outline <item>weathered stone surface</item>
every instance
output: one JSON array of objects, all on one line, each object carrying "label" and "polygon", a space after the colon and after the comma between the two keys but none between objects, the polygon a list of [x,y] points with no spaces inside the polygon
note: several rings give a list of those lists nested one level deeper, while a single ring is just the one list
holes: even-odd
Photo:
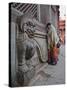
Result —
[{"label": "weathered stone surface", "polygon": [[[35,73],[35,69],[34,66],[29,65],[27,69],[27,70],[24,71],[22,66],[17,68],[19,68],[19,69],[17,73],[17,77],[15,78],[17,78],[17,82],[18,86],[24,86],[28,85],[29,81],[31,80]],[[25,68],[26,70],[26,67]]]},{"label": "weathered stone surface", "polygon": [[[45,33],[43,32],[40,31],[40,32],[36,30],[35,31],[33,27],[34,25],[34,24],[32,20],[34,19],[30,19],[26,18],[24,22],[24,20],[22,21],[21,22],[21,26],[20,24],[21,31],[19,31],[17,39],[17,48],[18,62],[18,71],[17,75],[18,73],[17,78],[18,85],[27,86],[33,77],[34,77],[37,70],[35,70],[37,66],[38,64],[39,66],[42,62],[46,62],[47,58],[46,59],[47,55],[47,54],[46,50],[47,52],[46,48],[47,50],[46,46],[45,41],[46,43],[45,37],[46,36],[42,35],[41,34]],[[36,36],[37,38],[34,37]],[[40,34],[38,34],[39,32]],[[41,37],[39,36],[41,35]]]},{"label": "weathered stone surface", "polygon": [[25,59],[28,60],[32,58],[35,52],[35,47],[33,43],[29,41],[26,46]]},{"label": "weathered stone surface", "polygon": [[17,83],[16,81],[17,85],[18,86],[23,86],[24,84],[24,76],[23,72],[19,70],[16,74],[16,79]]}]

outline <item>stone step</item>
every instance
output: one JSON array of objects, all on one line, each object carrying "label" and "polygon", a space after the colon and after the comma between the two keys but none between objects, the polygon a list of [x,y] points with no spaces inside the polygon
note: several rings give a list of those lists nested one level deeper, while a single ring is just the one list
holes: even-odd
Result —
[{"label": "stone step", "polygon": [[40,63],[40,64],[36,66],[35,71],[36,69],[36,74],[41,71],[44,71],[42,70],[48,66],[48,63]]},{"label": "stone step", "polygon": [[[43,80],[46,80],[47,78],[46,72],[45,74],[43,71],[48,65],[47,63],[42,63],[40,64],[36,67],[36,69],[35,73],[34,77],[33,77],[28,85],[30,86],[35,84],[37,82],[38,83],[39,80],[41,84],[42,79]],[[41,74],[42,74],[42,75],[41,76]],[[38,84],[36,84],[36,85],[37,85]]]}]

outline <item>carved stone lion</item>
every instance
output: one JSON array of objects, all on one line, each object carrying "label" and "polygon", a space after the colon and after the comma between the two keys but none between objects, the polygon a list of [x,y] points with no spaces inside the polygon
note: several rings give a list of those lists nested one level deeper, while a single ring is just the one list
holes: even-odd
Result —
[{"label": "carved stone lion", "polygon": [[32,18],[28,18],[31,16],[27,17],[29,16],[25,17],[27,16],[21,16],[17,21],[18,27],[17,38],[16,42],[17,40],[17,51],[18,65],[17,80],[18,85],[20,86],[23,85],[21,86],[28,85],[29,82],[32,77],[34,76],[35,72],[35,66],[31,63],[30,62],[32,61],[30,61],[33,56],[34,56],[36,49],[36,45],[34,43],[33,38],[35,30],[35,25]]}]

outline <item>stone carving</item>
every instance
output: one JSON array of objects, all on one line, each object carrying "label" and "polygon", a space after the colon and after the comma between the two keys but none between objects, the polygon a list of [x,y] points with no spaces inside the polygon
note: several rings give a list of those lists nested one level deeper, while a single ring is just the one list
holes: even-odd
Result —
[{"label": "stone carving", "polygon": [[35,26],[33,22],[32,23],[32,19],[27,18],[29,17],[25,18],[21,19],[23,18],[21,17],[20,16],[21,20],[19,18],[20,22],[18,24],[19,29],[18,27],[18,29],[19,33],[18,31],[17,44],[17,51],[18,61],[18,65],[17,80],[19,86],[23,85],[21,86],[27,85],[32,77],[34,76],[35,72],[35,66],[31,64],[33,63],[29,63],[32,61],[30,61],[31,59],[34,55],[36,50],[36,45],[34,43],[32,38],[33,38],[35,30],[34,28]]},{"label": "stone carving", "polygon": [[28,16],[22,16],[18,19],[20,20],[17,20],[18,25],[17,40],[16,39],[17,43],[17,54],[18,58],[17,56],[18,60],[18,64],[17,77],[17,82],[19,86],[23,85],[22,86],[28,85],[29,82],[35,74],[35,69],[36,65],[40,63],[41,60],[42,62],[42,57],[40,56],[42,56],[40,51],[40,47],[37,42],[35,38],[34,40],[34,37],[43,38],[44,38],[44,35],[41,35],[36,33],[36,36],[35,33],[35,28],[36,26],[34,22],[33,18],[30,17],[30,14],[28,18]]}]

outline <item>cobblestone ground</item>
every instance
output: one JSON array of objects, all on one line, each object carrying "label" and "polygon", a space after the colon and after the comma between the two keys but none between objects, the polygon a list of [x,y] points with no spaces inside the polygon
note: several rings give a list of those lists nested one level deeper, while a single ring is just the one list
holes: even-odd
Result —
[{"label": "cobblestone ground", "polygon": [[49,85],[60,84],[64,84],[65,82],[65,46],[63,45],[61,45],[60,49],[59,60],[57,64],[58,65],[45,65],[47,66],[44,65],[39,73],[36,74],[35,77],[34,77],[29,85],[35,85],[33,86],[38,85]]}]

